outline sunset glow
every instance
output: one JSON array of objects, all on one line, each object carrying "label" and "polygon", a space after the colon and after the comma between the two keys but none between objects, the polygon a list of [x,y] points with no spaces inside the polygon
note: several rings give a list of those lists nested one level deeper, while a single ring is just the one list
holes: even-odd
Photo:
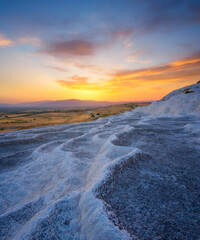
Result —
[{"label": "sunset glow", "polygon": [[30,101],[70,99],[122,101],[136,101],[157,100],[174,89],[197,82],[200,78],[200,19],[199,12],[200,6],[199,1],[139,1],[135,0],[115,1],[59,1],[27,1],[23,0],[15,1],[1,0],[0,6],[0,103],[14,103]]}]

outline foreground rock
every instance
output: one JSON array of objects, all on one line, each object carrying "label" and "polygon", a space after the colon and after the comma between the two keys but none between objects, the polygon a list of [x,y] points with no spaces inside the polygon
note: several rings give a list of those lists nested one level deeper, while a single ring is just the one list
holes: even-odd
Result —
[{"label": "foreground rock", "polygon": [[[200,218],[199,209],[200,183],[199,179],[200,161],[200,133],[199,84],[191,86],[189,90],[179,90],[153,105],[122,114],[86,123],[71,124],[33,129],[0,134],[0,239],[80,239],[84,240],[121,239],[182,239],[198,240],[200,235],[199,226]],[[176,100],[182,103],[183,111],[174,106]]]}]

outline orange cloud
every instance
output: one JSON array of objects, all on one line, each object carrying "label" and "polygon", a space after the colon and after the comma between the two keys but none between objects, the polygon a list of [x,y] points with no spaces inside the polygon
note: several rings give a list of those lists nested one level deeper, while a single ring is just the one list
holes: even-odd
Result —
[{"label": "orange cloud", "polygon": [[5,35],[4,35],[0,33],[0,47],[4,47],[13,45],[14,42],[13,41],[6,38]]},{"label": "orange cloud", "polygon": [[63,87],[70,89],[77,90],[93,91],[104,92],[108,92],[119,91],[123,89],[125,89],[129,86],[137,86],[139,85],[139,81],[138,83],[125,82],[125,81],[122,82],[115,79],[107,80],[109,81],[103,81],[101,78],[101,81],[93,83],[89,82],[87,77],[81,77],[76,75],[72,77],[71,76],[70,80],[56,80],[57,83]]},{"label": "orange cloud", "polygon": [[193,63],[197,63],[200,62],[200,58],[196,58],[198,59],[187,59],[189,60],[185,59],[173,62],[172,63],[171,65],[174,66],[181,66],[187,64]]},{"label": "orange cloud", "polygon": [[190,72],[194,74],[199,75],[200,69],[200,53],[195,56],[196,57],[191,57],[186,59],[182,59],[163,65],[156,66],[147,68],[132,70],[125,70],[119,71],[113,74],[112,73],[112,77],[119,79],[138,79],[143,78],[141,79],[151,80],[155,79],[156,80],[161,79],[159,80],[165,79],[169,79],[173,76],[181,76]]},{"label": "orange cloud", "polygon": [[148,84],[155,83],[161,84],[166,83],[177,83],[183,81],[195,79],[200,77],[200,59],[197,55],[196,58],[192,57],[187,59],[183,59],[160,66],[155,66],[153,67],[134,70],[127,70],[119,71],[111,75],[110,76],[110,80],[104,81],[106,80],[100,80],[96,82],[91,83],[87,77],[74,76],[69,80],[57,80],[56,82],[62,86],[69,89],[80,90],[94,91],[111,93],[115,93],[127,90],[128,89],[147,86]]},{"label": "orange cloud", "polygon": [[100,91],[99,85],[96,83],[90,83],[88,82],[88,78],[86,77],[82,77],[75,75],[73,76],[72,76],[70,80],[56,80],[57,83],[63,87],[70,88],[68,89],[81,90],[88,90],[86,91],[90,90],[94,91],[95,89],[95,91],[99,89]]}]

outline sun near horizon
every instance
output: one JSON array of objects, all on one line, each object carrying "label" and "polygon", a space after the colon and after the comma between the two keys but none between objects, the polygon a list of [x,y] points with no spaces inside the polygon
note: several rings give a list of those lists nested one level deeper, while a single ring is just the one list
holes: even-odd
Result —
[{"label": "sun near horizon", "polygon": [[200,33],[199,29],[200,21],[198,12],[199,2],[179,1],[174,2],[170,1],[155,2],[151,1],[80,1],[68,2],[62,1],[58,4],[54,1],[8,1],[2,0],[0,6],[0,103],[15,103],[35,101],[71,99],[120,102],[125,101],[149,101],[158,100],[173,90],[197,82],[200,78],[200,48],[199,43]]}]

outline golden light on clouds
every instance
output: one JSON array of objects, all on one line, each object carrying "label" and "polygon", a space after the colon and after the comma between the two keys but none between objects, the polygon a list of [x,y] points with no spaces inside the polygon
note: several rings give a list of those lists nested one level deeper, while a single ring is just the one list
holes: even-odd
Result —
[{"label": "golden light on clouds", "polygon": [[[68,79],[64,80],[55,80],[59,85],[67,89],[70,89],[76,91],[84,91],[92,93],[97,93],[104,97],[111,99],[117,100],[118,97],[121,101],[124,97],[127,101],[127,99],[132,100],[157,99],[163,96],[167,91],[170,85],[172,89],[174,84],[179,85],[183,82],[191,81],[191,77],[196,80],[199,76],[200,72],[200,58],[191,57],[190,59],[181,59],[177,61],[171,62],[164,65],[155,66],[147,68],[132,70],[128,70],[118,71],[110,75],[110,79],[108,80],[92,82],[88,77],[75,75]],[[166,86],[162,89],[162,86]]]},{"label": "golden light on clouds", "polygon": [[[151,1],[127,1],[125,5],[123,1],[93,1],[92,6],[90,1],[78,1],[78,4],[73,1],[63,1],[59,5],[55,0],[50,4],[45,1],[18,1],[12,4],[8,1],[0,1],[0,99],[0,103],[68,99],[123,101],[156,100],[162,97],[167,93],[177,88],[192,84],[200,80],[200,47],[199,43],[200,33],[199,29],[200,23],[198,1],[175,1],[173,5],[171,1],[156,1],[156,4]],[[109,13],[111,9],[113,14]]]},{"label": "golden light on clouds", "polygon": [[195,58],[197,59],[191,59],[185,60],[187,59],[183,60],[185,59],[173,62],[172,63],[171,65],[174,66],[181,66],[187,64],[193,63],[197,63],[200,62],[200,58]]}]

